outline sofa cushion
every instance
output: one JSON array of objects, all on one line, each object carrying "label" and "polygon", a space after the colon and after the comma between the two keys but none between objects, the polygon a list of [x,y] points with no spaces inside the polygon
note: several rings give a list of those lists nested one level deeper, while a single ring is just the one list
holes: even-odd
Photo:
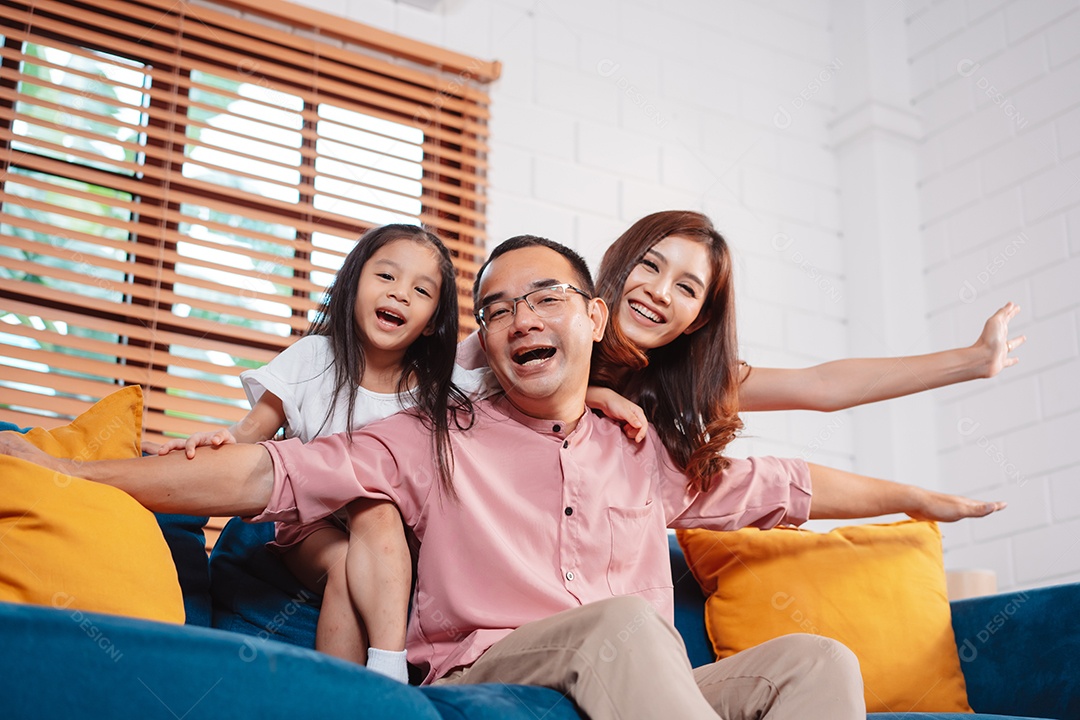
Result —
[{"label": "sofa cushion", "polygon": [[426,686],[420,689],[436,708],[443,720],[581,720],[574,703],[558,691],[544,687],[505,684],[485,683],[485,684],[441,686]]},{"label": "sofa cushion", "polygon": [[236,517],[229,521],[215,544],[210,560],[210,580],[214,607],[213,622],[214,627],[266,638],[270,638],[313,649],[321,597],[306,589],[284,565],[278,552],[265,545],[274,539],[273,522],[250,523]]},{"label": "sofa cushion", "polygon": [[1044,718],[1037,718],[1025,716],[1009,716],[978,713],[974,714],[964,713],[901,713],[887,712],[889,713],[869,713],[866,720],[1048,720]]},{"label": "sofa cushion", "polygon": [[992,712],[1004,715],[1015,713],[1050,718],[1080,718],[1080,623],[1080,582],[963,600],[952,603],[953,626],[959,655],[965,674],[972,706],[979,712]]},{"label": "sofa cushion", "polygon": [[209,627],[212,623],[212,603],[204,527],[209,518],[204,516],[192,516],[160,513],[154,515],[169,547],[182,590],[187,624]]},{"label": "sofa cushion", "polygon": [[940,533],[934,523],[907,521],[896,524],[853,526],[822,534],[785,527],[766,531],[751,528],[734,532],[680,531],[678,535],[690,568],[708,596],[704,618],[717,656],[723,658],[778,636],[799,632],[818,634],[841,641],[858,656],[863,672],[867,706],[869,712],[970,712],[951,624],[949,603],[946,595]]},{"label": "sofa cushion", "polygon": [[[0,508],[0,600],[50,606],[72,611],[93,611],[179,623],[185,621],[183,598],[169,550],[153,515],[125,493],[112,487],[64,475],[26,461],[4,456],[0,458],[0,476],[4,479]],[[33,428],[23,435],[28,441],[52,455],[84,461],[135,458],[140,454],[142,395],[139,386],[129,386],[104,398],[69,424],[52,430]]]},{"label": "sofa cushion", "polygon": [[[84,461],[110,459],[122,459],[140,456],[141,429],[143,408],[142,403],[142,392],[140,386],[129,386],[113,392],[100,400],[68,424],[47,430],[38,426],[22,431],[25,438],[35,446],[56,457],[71,458]],[[11,427],[5,423],[4,429]]]}]

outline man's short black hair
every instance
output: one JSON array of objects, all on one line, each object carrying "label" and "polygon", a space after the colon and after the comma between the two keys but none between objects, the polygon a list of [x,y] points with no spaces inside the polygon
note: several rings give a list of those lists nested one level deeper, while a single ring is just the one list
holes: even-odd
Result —
[{"label": "man's short black hair", "polygon": [[473,287],[473,297],[474,307],[479,304],[479,289],[482,276],[487,267],[498,257],[511,251],[529,247],[545,247],[558,253],[568,260],[577,277],[576,286],[591,297],[595,297],[595,287],[591,274],[585,261],[578,253],[566,246],[546,238],[532,235],[520,235],[508,239],[498,245],[491,253],[489,257],[477,273]]}]

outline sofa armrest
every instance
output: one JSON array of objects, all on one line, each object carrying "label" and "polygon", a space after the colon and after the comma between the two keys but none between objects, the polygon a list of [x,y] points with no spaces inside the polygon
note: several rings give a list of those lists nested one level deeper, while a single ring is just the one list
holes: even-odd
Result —
[{"label": "sofa armrest", "polygon": [[1078,583],[963,600],[952,603],[952,623],[971,706],[978,712],[1051,718],[1080,718],[1080,607],[1080,587]]}]

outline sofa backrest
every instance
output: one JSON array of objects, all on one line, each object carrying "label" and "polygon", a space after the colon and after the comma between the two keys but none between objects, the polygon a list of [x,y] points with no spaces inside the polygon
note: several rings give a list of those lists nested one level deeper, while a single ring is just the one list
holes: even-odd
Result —
[{"label": "sofa backrest", "polygon": [[681,549],[674,534],[669,534],[669,546],[675,602],[675,624],[683,638],[692,666],[697,667],[713,662],[715,658],[705,625],[704,614],[705,597],[699,585],[689,569]]},{"label": "sofa backrest", "polygon": [[[213,583],[208,582],[206,555],[202,548],[201,518],[161,514],[158,519],[174,554],[189,615],[188,624],[210,625],[208,611],[213,596],[214,626],[252,634],[269,635],[290,643],[309,646],[318,602],[317,597],[302,603],[296,602],[302,588],[265,544],[272,536],[272,523],[250,524],[234,519],[227,528],[215,549],[213,561],[210,565]],[[714,657],[704,624],[704,595],[689,569],[674,534],[668,536],[675,601],[675,624],[683,637],[692,665],[696,667],[714,661]],[[291,606],[287,622],[268,622],[281,608]],[[252,602],[256,595],[260,602]]]}]

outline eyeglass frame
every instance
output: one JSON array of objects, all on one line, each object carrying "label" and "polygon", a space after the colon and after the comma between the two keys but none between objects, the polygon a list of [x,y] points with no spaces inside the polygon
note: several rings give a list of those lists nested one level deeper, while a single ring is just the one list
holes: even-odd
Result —
[{"label": "eyeglass frame", "polygon": [[528,296],[540,292],[553,290],[559,288],[579,294],[587,300],[592,300],[593,296],[569,283],[558,283],[553,285],[537,288],[517,297],[510,299],[501,299],[492,301],[477,310],[473,315],[477,322],[486,332],[490,332],[487,321],[484,317],[484,311],[497,303],[511,303],[510,319],[515,318],[519,301],[524,301],[530,310],[539,317],[551,317],[543,315],[537,311],[535,306],[528,300]]}]

